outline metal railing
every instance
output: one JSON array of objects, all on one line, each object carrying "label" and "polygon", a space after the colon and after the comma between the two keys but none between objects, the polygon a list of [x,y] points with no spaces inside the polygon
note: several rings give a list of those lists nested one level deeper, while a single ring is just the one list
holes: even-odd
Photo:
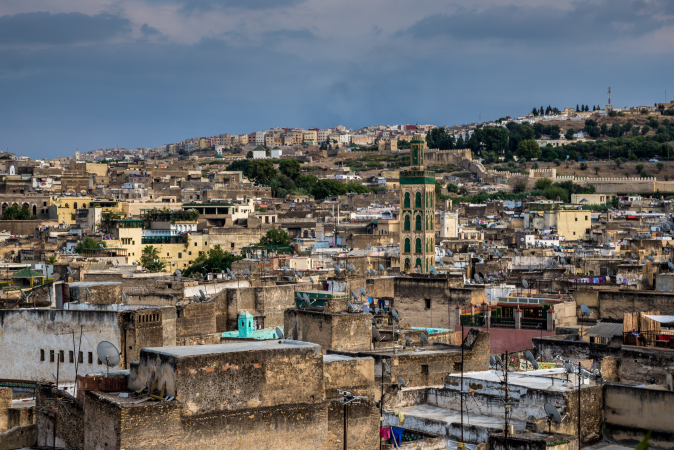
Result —
[{"label": "metal railing", "polygon": [[623,345],[658,347],[669,348],[674,348],[674,332],[670,331],[661,331],[657,332],[623,332]]}]

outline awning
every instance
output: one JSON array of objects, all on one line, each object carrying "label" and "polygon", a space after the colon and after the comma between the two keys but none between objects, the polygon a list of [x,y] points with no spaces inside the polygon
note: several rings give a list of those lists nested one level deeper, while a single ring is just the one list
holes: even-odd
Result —
[{"label": "awning", "polygon": [[644,315],[645,317],[658,322],[661,323],[665,324],[674,323],[674,316],[672,315],[666,315],[668,316],[662,315]]}]

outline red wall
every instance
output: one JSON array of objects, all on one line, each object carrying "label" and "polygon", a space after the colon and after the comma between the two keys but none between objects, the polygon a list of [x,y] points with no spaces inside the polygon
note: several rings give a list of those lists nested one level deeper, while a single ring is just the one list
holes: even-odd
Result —
[{"label": "red wall", "polygon": [[[500,328],[482,328],[474,327],[490,333],[490,354],[500,354],[506,351],[512,352],[515,351],[520,351],[533,348],[532,343],[532,338],[541,336],[541,330],[516,329]],[[543,330],[542,336],[550,336],[555,334],[554,331],[547,331]],[[464,327],[463,332],[464,340],[469,331],[472,327]]]}]

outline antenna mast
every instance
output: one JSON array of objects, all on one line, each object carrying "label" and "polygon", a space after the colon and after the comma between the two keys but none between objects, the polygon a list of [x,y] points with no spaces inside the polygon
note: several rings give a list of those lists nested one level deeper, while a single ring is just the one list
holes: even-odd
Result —
[{"label": "antenna mast", "polygon": [[611,106],[611,87],[608,87],[608,108],[609,110],[612,109]]}]

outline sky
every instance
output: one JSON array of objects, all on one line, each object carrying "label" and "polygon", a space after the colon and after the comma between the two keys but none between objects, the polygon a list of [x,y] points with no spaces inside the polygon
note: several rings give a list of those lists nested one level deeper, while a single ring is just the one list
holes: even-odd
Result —
[{"label": "sky", "polygon": [[274,127],[313,127],[415,124],[454,125],[525,114],[535,106],[574,107],[578,104],[606,105],[609,85],[614,106],[648,105],[674,98],[674,0],[515,0],[477,0],[457,2],[441,0],[2,0],[0,7],[0,150],[37,158],[50,158],[103,148],[154,147],[191,138],[226,133],[242,134]]}]

